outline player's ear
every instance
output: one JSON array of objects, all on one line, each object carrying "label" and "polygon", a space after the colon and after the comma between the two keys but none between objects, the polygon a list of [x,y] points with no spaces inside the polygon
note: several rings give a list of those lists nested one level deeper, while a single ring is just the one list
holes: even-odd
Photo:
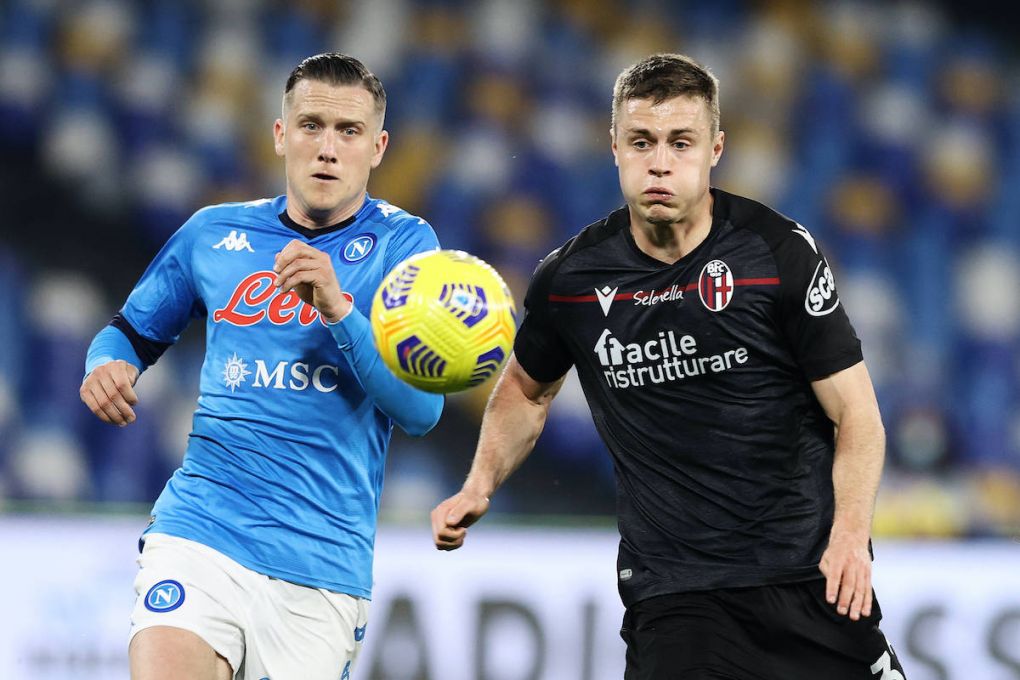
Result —
[{"label": "player's ear", "polygon": [[713,154],[711,167],[715,167],[718,163],[720,159],[724,149],[725,135],[724,131],[721,130],[716,134],[713,146]]},{"label": "player's ear", "polygon": [[614,158],[614,165],[619,166],[618,156],[618,152],[615,134],[615,129],[611,126],[610,130],[609,130],[611,142],[611,148]]},{"label": "player's ear", "polygon": [[388,144],[389,135],[387,130],[383,130],[376,136],[375,143],[375,150],[372,159],[371,168],[374,169],[380,164]]},{"label": "player's ear", "polygon": [[273,125],[274,143],[274,147],[275,153],[279,156],[284,156],[284,140],[285,128],[282,120],[277,118]]}]

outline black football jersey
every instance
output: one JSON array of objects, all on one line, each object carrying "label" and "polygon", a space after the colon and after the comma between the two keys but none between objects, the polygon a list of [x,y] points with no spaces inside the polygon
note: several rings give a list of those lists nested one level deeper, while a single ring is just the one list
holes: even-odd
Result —
[{"label": "black football jersey", "polygon": [[862,361],[860,343],[838,298],[832,272],[809,231],[760,203],[713,188],[713,223],[704,243],[672,265],[643,253],[632,238],[626,206],[591,225],[543,260],[534,274],[525,302],[526,314],[515,342],[515,355],[525,371],[537,381],[553,382],[575,365],[596,426],[615,462],[620,543],[618,572],[621,595],[625,605],[653,596],[692,590],[772,584],[819,578],[818,564],[832,526],[834,429],[813,393],[809,383]]}]

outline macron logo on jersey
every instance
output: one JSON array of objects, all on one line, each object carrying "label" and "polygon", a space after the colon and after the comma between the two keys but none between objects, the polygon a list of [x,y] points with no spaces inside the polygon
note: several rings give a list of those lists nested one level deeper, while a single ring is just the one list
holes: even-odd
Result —
[{"label": "macron logo on jersey", "polygon": [[805,239],[815,253],[818,254],[818,249],[814,238],[803,226],[797,223],[795,228],[792,231]]},{"label": "macron logo on jersey", "polygon": [[217,249],[224,248],[228,251],[236,252],[246,250],[250,252],[255,252],[248,240],[245,232],[238,234],[236,230],[231,230],[229,234],[218,243],[213,246],[213,249]]},{"label": "macron logo on jersey", "polygon": [[595,291],[598,301],[605,316],[608,316],[609,311],[617,293],[619,287],[615,287],[611,289],[607,286],[605,286],[600,290],[596,288]]}]

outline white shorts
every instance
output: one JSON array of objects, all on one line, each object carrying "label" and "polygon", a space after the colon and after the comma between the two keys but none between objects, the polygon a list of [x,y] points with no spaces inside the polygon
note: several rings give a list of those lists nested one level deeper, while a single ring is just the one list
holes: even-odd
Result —
[{"label": "white shorts", "polygon": [[354,596],[291,583],[254,572],[209,547],[194,541],[162,534],[148,534],[138,562],[140,567],[134,586],[137,597],[131,620],[131,638],[139,631],[152,626],[171,626],[196,633],[230,663],[236,680],[287,680],[295,677],[304,680],[348,680],[362,643],[367,622],[368,601]]}]

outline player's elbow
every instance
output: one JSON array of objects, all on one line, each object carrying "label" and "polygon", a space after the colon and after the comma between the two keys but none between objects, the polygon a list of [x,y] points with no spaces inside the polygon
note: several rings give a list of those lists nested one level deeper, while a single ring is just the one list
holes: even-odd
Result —
[{"label": "player's elbow", "polygon": [[443,396],[429,394],[423,396],[422,403],[409,410],[398,424],[409,436],[418,437],[423,436],[433,429],[440,419],[444,403]]}]

